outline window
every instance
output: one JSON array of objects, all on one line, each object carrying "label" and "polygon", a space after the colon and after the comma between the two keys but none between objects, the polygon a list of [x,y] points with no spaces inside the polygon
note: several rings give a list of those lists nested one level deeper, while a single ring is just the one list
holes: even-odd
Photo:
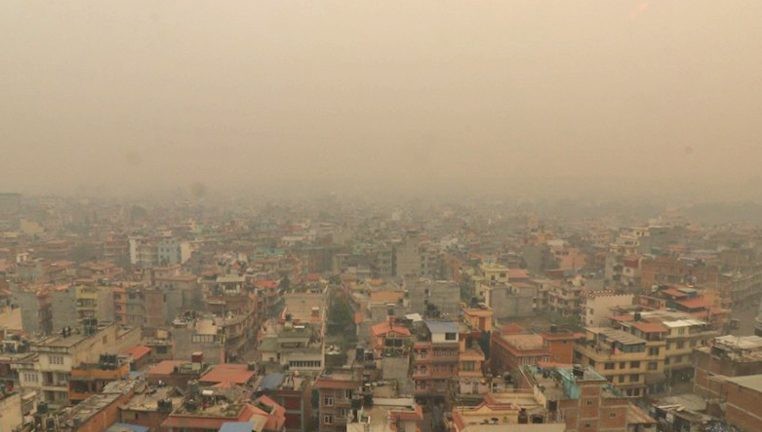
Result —
[{"label": "window", "polygon": [[445,333],[445,340],[456,340],[456,333]]},{"label": "window", "polygon": [[610,418],[614,418],[616,417],[616,413],[614,412],[610,413],[609,416]]},{"label": "window", "polygon": [[647,366],[648,370],[657,370],[658,366],[657,362],[649,362]]},{"label": "window", "polygon": [[334,400],[333,396],[325,396],[323,400],[323,405],[326,406],[333,406],[334,404]]},{"label": "window", "polygon": [[677,349],[683,349],[685,345],[684,341],[681,341],[677,342]]},{"label": "window", "polygon": [[49,362],[50,364],[54,364],[61,365],[64,363],[63,358],[63,356],[59,355],[50,355],[48,356]]},{"label": "window", "polygon": [[596,362],[592,359],[589,360],[589,364],[591,367],[595,367]]},{"label": "window", "polygon": [[633,368],[640,368],[640,362],[638,361],[633,361],[631,362],[630,363],[630,367]]},{"label": "window", "polygon": [[620,375],[618,378],[618,382],[620,383],[624,383],[625,381],[625,377],[624,375]]},{"label": "window", "polygon": [[353,391],[351,390],[345,390],[345,396],[347,399],[351,399],[353,394]]},{"label": "window", "polygon": [[331,415],[327,415],[323,416],[323,423],[326,424],[332,424],[333,422],[333,416]]},{"label": "window", "polygon": [[619,368],[622,369],[626,368],[626,362],[620,362],[619,364]]},{"label": "window", "polygon": [[476,362],[472,361],[461,362],[461,370],[464,371],[474,371],[475,369],[475,363]]},{"label": "window", "polygon": [[615,364],[612,362],[607,362],[604,367],[606,370],[610,370],[615,368]]},{"label": "window", "polygon": [[635,382],[639,381],[639,375],[637,374],[631,374],[630,377],[630,382]]},{"label": "window", "polygon": [[649,355],[652,356],[658,356],[660,351],[658,347],[652,347],[650,348],[649,349]]},{"label": "window", "polygon": [[34,383],[38,382],[38,374],[34,372],[25,372],[23,373],[24,379],[25,381],[30,382],[34,382]]}]

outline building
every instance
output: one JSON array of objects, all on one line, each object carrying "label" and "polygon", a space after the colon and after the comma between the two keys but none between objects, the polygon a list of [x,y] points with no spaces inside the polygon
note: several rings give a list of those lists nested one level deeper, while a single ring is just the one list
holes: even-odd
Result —
[{"label": "building", "polygon": [[361,386],[362,382],[357,370],[347,369],[325,371],[316,379],[314,387],[318,393],[318,432],[336,432],[346,430],[352,410],[352,401]]},{"label": "building", "polygon": [[407,327],[397,324],[394,317],[390,316],[388,319],[372,326],[370,343],[375,356],[378,358],[387,356],[408,355],[412,341],[412,333]]},{"label": "building", "polygon": [[425,279],[418,279],[410,281],[406,280],[406,286],[409,292],[410,306],[410,312],[415,312],[427,317],[456,319],[460,311],[460,288],[456,283],[449,281],[445,281]]},{"label": "building", "polygon": [[101,354],[98,363],[83,363],[73,368],[70,373],[69,384],[69,400],[73,405],[101,392],[111,382],[117,381],[126,378],[130,372],[130,367],[127,361],[116,355]]},{"label": "building", "polygon": [[100,326],[86,322],[82,332],[64,331],[59,335],[47,337],[31,344],[31,351],[38,355],[35,362],[20,362],[13,365],[20,375],[20,387],[38,392],[39,399],[56,408],[70,404],[69,395],[72,370],[85,363],[98,363],[102,354],[115,355],[125,348],[136,345],[140,340],[140,328],[122,328],[112,324]]},{"label": "building", "polygon": [[524,365],[535,364],[539,362],[548,362],[550,355],[549,350],[542,335],[536,334],[503,334],[500,332],[493,332],[491,338],[490,352],[491,354],[490,359],[492,371],[501,373],[516,369]]},{"label": "building", "polygon": [[762,337],[756,336],[744,336],[740,337],[728,335],[714,338],[705,346],[700,346],[695,349],[692,357],[695,373],[693,383],[695,393],[709,399],[721,399],[723,395],[723,384],[725,379],[742,376],[762,374]]},{"label": "building", "polygon": [[160,431],[161,425],[175,408],[182,405],[184,398],[181,394],[174,386],[164,385],[161,386],[152,385],[148,386],[144,386],[135,392],[134,396],[126,403],[120,406],[120,422],[145,427],[152,431]]},{"label": "building", "polygon": [[585,294],[582,306],[580,321],[585,326],[598,327],[608,325],[611,317],[613,308],[625,306],[633,304],[633,294],[624,294],[611,291],[593,291]]},{"label": "building", "polygon": [[351,422],[347,424],[346,432],[361,432],[420,431],[423,420],[422,408],[417,404],[413,398],[405,397],[377,397],[373,396],[372,400],[364,401],[363,406],[356,411]]},{"label": "building", "polygon": [[754,331],[756,336],[758,336],[762,337],[762,302],[760,302],[759,309],[758,313],[755,319],[755,324]]},{"label": "building", "polygon": [[738,428],[743,431],[758,431],[762,430],[762,416],[760,416],[760,406],[762,406],[762,374],[728,378],[725,388],[725,419],[729,424]]},{"label": "building", "polygon": [[574,362],[593,369],[597,374],[610,382],[628,396],[637,397],[645,396],[647,392],[647,384],[645,375],[649,372],[649,368],[658,368],[658,358],[663,355],[663,350],[650,350],[646,339],[624,331],[610,328],[590,327],[586,329],[586,338],[575,345]]},{"label": "building", "polygon": [[458,323],[450,321],[439,321],[427,320],[416,330],[416,339],[413,344],[413,353],[411,365],[411,371],[415,396],[421,397],[446,398],[450,396],[458,377],[460,344],[460,331]]},{"label": "building", "polygon": [[573,363],[574,351],[575,342],[586,337],[583,333],[564,331],[559,331],[556,326],[551,326],[550,331],[541,333],[544,343],[544,345],[548,352],[548,361],[552,363],[569,365]]},{"label": "building", "polygon": [[567,432],[599,431],[626,432],[636,431],[640,432],[655,431],[655,421],[646,413],[631,403],[601,375],[590,367],[550,367],[526,366],[521,369],[521,387],[527,387],[542,396],[538,398],[543,401],[547,409],[548,422],[564,422]]},{"label": "building", "polygon": [[307,432],[314,429],[312,419],[312,405],[311,401],[312,391],[312,381],[298,373],[291,373],[272,373],[264,375],[255,391],[256,394],[263,394],[269,397],[285,408],[285,426],[286,432]]},{"label": "building", "polygon": [[253,400],[248,399],[246,390],[236,386],[228,387],[210,387],[202,389],[197,386],[189,388],[188,396],[181,405],[173,409],[172,413],[162,422],[161,429],[168,432],[218,432],[225,423],[236,422],[248,422],[252,431],[263,432],[282,432],[285,424],[285,409],[266,396],[261,396]]}]

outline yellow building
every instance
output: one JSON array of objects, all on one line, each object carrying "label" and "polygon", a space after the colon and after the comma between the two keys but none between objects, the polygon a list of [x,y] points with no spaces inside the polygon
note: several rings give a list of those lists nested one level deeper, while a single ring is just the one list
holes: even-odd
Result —
[{"label": "yellow building", "polygon": [[591,327],[586,329],[586,338],[575,345],[574,360],[584,366],[588,365],[628,396],[639,397],[646,395],[648,384],[646,376],[658,376],[660,372],[660,363],[662,368],[664,355],[663,340],[649,340],[624,331],[610,328]]}]

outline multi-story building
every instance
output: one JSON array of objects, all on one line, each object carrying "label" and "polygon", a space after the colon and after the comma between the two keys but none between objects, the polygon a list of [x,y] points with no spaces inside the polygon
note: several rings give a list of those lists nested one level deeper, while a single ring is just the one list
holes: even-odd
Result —
[{"label": "multi-story building", "polygon": [[53,406],[66,406],[69,402],[69,384],[72,370],[84,363],[98,363],[102,354],[116,354],[124,349],[138,344],[140,340],[140,328],[123,328],[113,324],[99,326],[93,322],[85,321],[82,331],[75,332],[67,328],[60,335],[50,336],[31,344],[31,351],[38,355],[35,362],[20,362],[12,366],[18,371],[22,388],[38,391],[39,399]]},{"label": "multi-story building", "polygon": [[285,432],[305,432],[313,430],[311,396],[312,398],[312,380],[302,376],[297,372],[288,373],[271,373],[263,376],[256,391],[267,395],[285,408]]},{"label": "multi-story building", "polygon": [[587,327],[585,340],[576,344],[574,358],[575,362],[593,368],[598,374],[606,379],[628,396],[639,397],[647,395],[647,383],[645,377],[654,362],[658,368],[658,358],[664,355],[663,350],[648,346],[649,341],[643,338],[627,332],[610,328]]},{"label": "multi-story building", "polygon": [[94,318],[100,321],[110,321],[114,319],[114,312],[113,287],[111,286],[98,284],[93,281],[81,281],[74,286],[76,302],[77,320],[78,322],[86,318]]},{"label": "multi-story building", "polygon": [[359,394],[362,382],[358,369],[342,369],[331,371],[325,371],[316,379],[314,387],[318,393],[318,432],[337,432],[346,430],[352,411],[352,402],[354,397]]},{"label": "multi-story building", "polygon": [[616,293],[616,292],[606,290],[604,291],[592,291],[584,293],[580,319],[584,326],[597,327],[604,326],[608,324],[612,315],[612,308],[630,305],[633,303],[633,294]]},{"label": "multi-story building", "polygon": [[565,423],[565,432],[601,431],[624,432],[638,431],[647,432],[656,430],[656,422],[642,410],[629,402],[628,398],[610,384],[604,377],[591,367],[563,367],[541,368],[534,366],[526,366],[521,369],[521,387],[529,387],[543,401],[547,411],[547,419],[548,423],[561,422]]},{"label": "multi-story building", "polygon": [[723,383],[725,378],[762,374],[762,337],[756,336],[744,336],[740,337],[728,335],[715,338],[709,341],[707,345],[696,347],[693,353],[694,379],[694,393],[708,399],[719,399],[723,397]]},{"label": "multi-story building", "polygon": [[540,334],[503,334],[500,332],[493,332],[491,337],[490,358],[491,367],[492,371],[502,373],[530,364],[536,364],[540,362],[548,361],[550,353],[545,343],[545,339]]},{"label": "multi-story building", "polygon": [[435,281],[428,279],[416,279],[418,280],[406,281],[406,287],[409,293],[410,305],[410,311],[418,313],[425,316],[455,319],[460,311],[460,287],[453,282],[447,281]]},{"label": "multi-story building", "polygon": [[130,372],[130,365],[115,354],[101,354],[98,363],[83,363],[71,369],[69,381],[69,401],[73,404],[78,403],[90,397],[99,393],[105,388],[108,383],[126,378]]},{"label": "multi-story building", "polygon": [[725,407],[724,416],[727,423],[743,431],[757,431],[762,430],[762,416],[760,416],[760,406],[762,406],[762,374],[729,378],[725,387]]},{"label": "multi-story building", "polygon": [[417,340],[413,344],[413,353],[411,367],[412,379],[414,383],[414,395],[421,397],[448,398],[453,390],[455,381],[458,377],[459,364],[460,332],[458,322],[446,321],[425,321],[416,333]]}]

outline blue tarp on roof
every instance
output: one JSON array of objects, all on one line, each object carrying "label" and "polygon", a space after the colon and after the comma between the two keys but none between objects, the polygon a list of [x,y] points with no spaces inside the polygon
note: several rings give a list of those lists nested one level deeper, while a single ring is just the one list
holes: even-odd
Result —
[{"label": "blue tarp on roof", "polygon": [[109,427],[105,432],[148,432],[149,428],[143,426],[125,423],[115,423]]},{"label": "blue tarp on roof", "polygon": [[252,423],[248,422],[225,422],[221,427],[218,432],[252,432],[253,428]]},{"label": "blue tarp on roof", "polygon": [[284,380],[285,376],[283,373],[271,373],[264,376],[260,384],[260,388],[267,390],[277,390]]}]

